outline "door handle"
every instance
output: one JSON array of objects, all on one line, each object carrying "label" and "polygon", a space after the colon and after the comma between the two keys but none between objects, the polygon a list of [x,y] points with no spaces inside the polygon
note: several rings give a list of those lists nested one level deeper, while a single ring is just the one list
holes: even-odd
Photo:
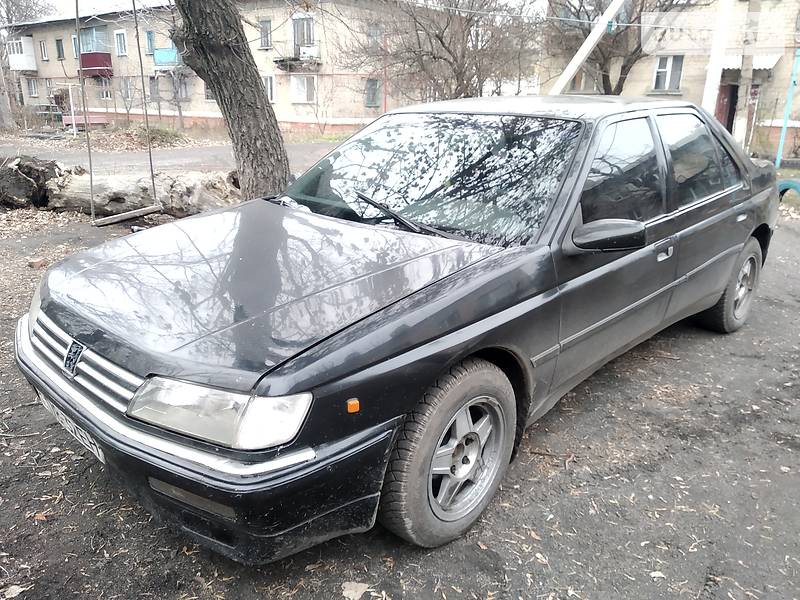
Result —
[{"label": "door handle", "polygon": [[748,216],[746,213],[742,213],[738,215],[737,214],[736,220],[737,224],[739,222],[742,222],[746,220]]},{"label": "door handle", "polygon": [[657,254],[657,262],[662,262],[672,257],[674,252],[674,247],[675,246],[671,245],[667,247],[660,249]]},{"label": "door handle", "polygon": [[657,262],[662,262],[669,259],[673,256],[676,242],[676,238],[673,236],[662,241],[656,244],[654,248],[657,255]]}]

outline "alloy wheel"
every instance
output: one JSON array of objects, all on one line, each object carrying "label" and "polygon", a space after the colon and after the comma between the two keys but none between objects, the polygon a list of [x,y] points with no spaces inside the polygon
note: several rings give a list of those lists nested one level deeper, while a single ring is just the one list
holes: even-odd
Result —
[{"label": "alloy wheel", "polygon": [[501,463],[500,457],[505,437],[505,422],[503,408],[495,398],[488,396],[479,396],[470,401],[455,413],[441,435],[431,460],[428,479],[428,495],[431,508],[437,517],[446,521],[458,520],[468,514],[480,503],[495,478]]}]

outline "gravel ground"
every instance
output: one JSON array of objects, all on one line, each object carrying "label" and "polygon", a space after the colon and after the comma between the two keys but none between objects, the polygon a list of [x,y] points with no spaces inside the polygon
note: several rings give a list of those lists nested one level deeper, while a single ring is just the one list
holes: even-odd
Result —
[{"label": "gravel ground", "polygon": [[464,538],[436,551],[409,547],[379,527],[365,534],[334,540],[273,565],[250,569],[227,561],[158,526],[39,405],[13,363],[13,332],[16,320],[25,310],[41,271],[28,267],[29,258],[39,255],[51,260],[126,232],[123,228],[94,229],[80,216],[19,211],[0,214],[0,298],[5,308],[0,321],[0,598],[167,598],[171,599],[356,598],[575,598],[800,599],[800,325],[800,221],[785,216],[774,240],[750,323],[735,335],[717,336],[687,323],[677,324],[613,362],[582,384],[529,431],[497,497],[475,528]]}]

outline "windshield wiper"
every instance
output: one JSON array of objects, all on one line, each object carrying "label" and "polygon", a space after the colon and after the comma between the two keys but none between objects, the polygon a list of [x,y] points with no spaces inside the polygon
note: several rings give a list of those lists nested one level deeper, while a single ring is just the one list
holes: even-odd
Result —
[{"label": "windshield wiper", "polygon": [[409,231],[416,233],[426,233],[450,239],[459,239],[458,237],[442,231],[430,226],[412,221],[390,208],[384,204],[374,200],[361,192],[355,191],[355,195],[361,200],[380,211],[395,221],[397,225]]}]

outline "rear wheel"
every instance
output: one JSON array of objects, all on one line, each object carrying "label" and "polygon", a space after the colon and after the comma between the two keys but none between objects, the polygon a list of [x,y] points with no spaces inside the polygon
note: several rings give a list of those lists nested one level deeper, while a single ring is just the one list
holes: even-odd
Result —
[{"label": "rear wheel", "polygon": [[704,326],[714,331],[722,333],[730,333],[736,331],[744,325],[749,314],[760,277],[762,262],[762,251],[759,242],[754,238],[750,238],[745,245],[736,262],[730,279],[722,296],[715,306],[699,314],[696,319]]},{"label": "rear wheel", "polygon": [[406,417],[390,457],[381,498],[379,518],[383,525],[404,539],[423,547],[435,547],[451,541],[466,532],[475,522],[493,497],[510,461],[514,440],[516,421],[516,404],[511,384],[499,368],[483,360],[469,359],[452,368],[430,388],[412,412]]}]

